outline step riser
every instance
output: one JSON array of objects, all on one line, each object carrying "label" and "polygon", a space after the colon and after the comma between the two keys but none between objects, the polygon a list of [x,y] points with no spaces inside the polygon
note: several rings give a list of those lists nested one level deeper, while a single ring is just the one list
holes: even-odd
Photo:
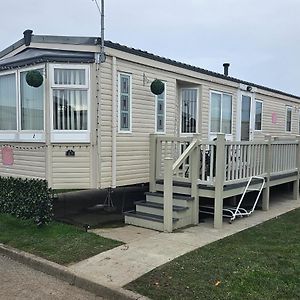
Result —
[{"label": "step riser", "polygon": [[[127,224],[145,228],[151,229],[159,231],[164,231],[163,224],[163,223],[156,222],[142,219],[129,216],[125,216],[125,223]],[[173,224],[173,230],[174,230],[191,225],[191,218],[189,217],[185,218],[184,218],[178,221]]]},{"label": "step riser", "polygon": [[179,220],[175,223],[173,225],[173,230],[183,228],[181,227],[185,227],[193,224],[192,222],[192,218],[193,217],[189,216],[185,218],[183,218]]},{"label": "step riser", "polygon": [[[187,187],[185,187],[173,186],[173,193],[185,195],[191,195],[191,188]],[[156,190],[162,192],[164,191],[164,186],[160,184],[156,184]]]},{"label": "step riser", "polygon": [[[184,199],[173,199],[173,205],[185,207],[191,207],[191,202],[193,201],[182,200]],[[163,204],[163,197],[156,196],[150,195],[146,195],[146,198],[148,202],[152,202],[156,203]]]},{"label": "step riser", "polygon": [[146,220],[139,218],[129,216],[125,216],[125,224],[128,224],[140,227],[147,228],[159,231],[163,231],[163,223],[156,222],[148,220]]},{"label": "step riser", "polygon": [[[163,209],[151,207],[148,207],[136,204],[136,211],[139,212],[151,214],[159,216],[163,216],[164,214]],[[183,211],[173,211],[173,218],[179,218],[177,219],[185,218],[191,215],[191,211],[189,210],[185,210]]]}]

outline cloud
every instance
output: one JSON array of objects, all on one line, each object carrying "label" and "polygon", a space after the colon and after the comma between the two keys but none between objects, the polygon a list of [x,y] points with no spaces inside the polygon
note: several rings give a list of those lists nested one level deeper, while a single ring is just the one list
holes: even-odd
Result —
[{"label": "cloud", "polygon": [[[117,0],[106,0],[106,38],[117,42],[212,70],[222,72],[222,63],[228,60],[231,64],[231,75],[260,84],[265,84],[271,87],[300,95],[300,91],[298,70],[300,66],[298,58],[300,49],[300,19],[298,15],[300,8],[300,0],[275,0],[271,1],[247,0],[154,0],[150,1],[132,0],[123,1]],[[100,17],[95,5],[92,0],[85,0],[43,1],[29,0],[25,2],[17,0],[10,0],[1,4],[2,16],[0,22],[1,33],[0,48],[6,47],[22,37],[22,32],[28,28],[32,28],[36,34],[65,35],[76,35],[95,36],[100,35]],[[277,77],[273,74],[283,74]]]}]

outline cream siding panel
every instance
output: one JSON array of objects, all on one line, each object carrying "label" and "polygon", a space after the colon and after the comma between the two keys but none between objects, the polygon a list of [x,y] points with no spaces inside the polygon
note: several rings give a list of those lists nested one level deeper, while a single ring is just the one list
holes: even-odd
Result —
[{"label": "cream siding panel", "polygon": [[99,132],[101,136],[100,139],[100,149],[99,154],[100,166],[99,170],[100,174],[100,182],[97,184],[102,188],[111,186],[112,162],[112,102],[112,58],[108,56],[105,63],[101,64],[100,71],[100,93],[101,97],[100,108],[100,123],[98,127]]},{"label": "cream siding panel", "polygon": [[[9,166],[3,165],[2,159],[1,157],[0,170],[0,176],[8,176],[26,178],[32,178],[45,179],[46,171],[45,146],[39,146],[35,144],[29,145],[31,144],[8,144],[13,148],[14,161],[13,165]],[[0,147],[2,148],[5,144],[1,144]]]},{"label": "cream siding panel", "polygon": [[[149,181],[149,134],[155,133],[155,97],[150,90],[150,85],[153,80],[157,78],[166,82],[166,98],[167,104],[166,117],[166,130],[167,134],[174,134],[176,105],[176,80],[172,75],[162,70],[157,70],[149,68],[133,63],[125,62],[118,59],[118,71],[128,73],[132,75],[132,133],[128,134],[119,133],[117,137],[117,185],[119,186],[140,183]],[[144,85],[144,73],[147,79]]]},{"label": "cream siding panel", "polygon": [[[131,74],[132,78],[132,133],[118,133],[117,138],[117,186],[145,182],[149,181],[149,134],[155,132],[155,97],[151,92],[149,87],[152,80],[158,78],[166,82],[167,86],[167,101],[166,134],[179,135],[180,115],[179,117],[180,103],[178,88],[178,81],[182,85],[199,87],[199,116],[198,129],[203,138],[207,139],[209,130],[209,111],[210,89],[231,93],[233,97],[233,115],[236,116],[237,89],[229,85],[224,86],[217,83],[213,84],[209,84],[201,78],[197,79],[182,75],[137,64],[137,63],[117,59],[117,71]],[[111,181],[111,98],[106,96],[112,94],[111,91],[107,91],[109,85],[107,81],[107,76],[111,80],[111,72],[103,72],[102,76],[106,76],[102,87],[101,132],[102,137],[101,146],[101,163],[106,164],[107,168],[101,168],[101,187],[106,187],[110,185]],[[232,133],[234,136],[236,124],[235,119],[233,116]],[[144,85],[144,73],[148,81]],[[110,68],[104,65],[105,70]],[[225,80],[218,80],[221,82]]]},{"label": "cream siding panel", "polygon": [[[297,104],[293,101],[287,101],[284,99],[276,98],[260,94],[256,96],[256,99],[263,101],[263,110],[262,127],[262,131],[255,131],[255,139],[262,139],[265,135],[269,134],[272,136],[285,137],[290,136],[294,136],[298,134],[298,123],[299,117],[298,110],[299,104]],[[291,106],[293,110],[292,111],[292,131],[287,133],[285,129],[286,125],[286,106]],[[272,119],[272,114],[275,113],[277,117],[276,124],[273,124]]]},{"label": "cream siding panel", "polygon": [[[88,145],[73,146],[65,145],[52,145],[52,188],[57,189],[86,189],[91,187],[90,168],[90,146]],[[65,152],[72,149],[75,153],[74,157],[70,156],[66,156]]]}]

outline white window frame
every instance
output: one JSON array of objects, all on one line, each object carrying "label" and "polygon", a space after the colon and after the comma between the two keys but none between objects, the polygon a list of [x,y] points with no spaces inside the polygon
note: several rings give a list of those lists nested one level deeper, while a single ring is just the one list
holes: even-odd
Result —
[{"label": "white window frame", "polygon": [[[50,64],[49,68],[50,88],[50,116],[51,142],[70,142],[85,143],[90,142],[91,111],[90,98],[90,84],[91,80],[90,75],[90,65],[86,64],[85,65],[79,64],[65,64]],[[53,119],[54,115],[53,106],[53,89],[66,89],[87,90],[87,105],[88,109],[87,116],[87,130],[60,130],[54,129]],[[54,82],[54,69],[64,69],[62,70],[71,69],[80,69],[85,71],[86,85],[68,85],[64,84],[60,85]]]},{"label": "white window frame", "polygon": [[[124,72],[119,72],[118,75],[118,133],[123,134],[131,134],[132,132],[132,88],[132,74]],[[129,129],[127,130],[121,129],[121,120],[120,122],[121,114],[121,76],[125,76],[129,77],[129,90],[130,88],[129,95]]]},{"label": "white window frame", "polygon": [[[254,118],[254,131],[257,132],[261,132],[263,129],[263,101],[261,100],[255,99],[255,103]],[[258,102],[261,103],[261,129],[256,129],[256,106]]]},{"label": "white window frame", "polygon": [[215,132],[211,131],[211,107],[212,95],[213,93],[221,95],[221,110],[220,127],[221,131],[220,131],[222,134],[222,108],[223,96],[224,94],[230,96],[231,98],[231,133],[227,133],[225,134],[226,138],[231,139],[231,138],[233,135],[233,94],[232,94],[228,92],[223,92],[214,90],[210,90],[209,112],[209,123],[208,125],[209,135],[211,138],[215,138],[219,132]]},{"label": "white window frame", "polygon": [[18,88],[18,72],[16,71],[8,71],[4,72],[1,72],[0,77],[2,76],[13,75],[14,73],[15,77],[16,93],[16,100],[15,98],[16,104],[16,129],[14,130],[0,130],[0,139],[1,141],[6,139],[11,140],[15,138],[19,130],[19,100],[18,93],[19,95]]},{"label": "white window frame", "polygon": [[43,124],[44,130],[21,130],[21,100],[20,81],[20,77],[21,73],[28,71],[41,69],[46,73],[46,68],[45,64],[40,64],[34,66],[23,68],[18,69],[18,70],[2,72],[1,71],[0,76],[4,75],[15,74],[16,84],[16,102],[17,130],[0,130],[0,141],[5,141],[28,142],[45,142],[46,122],[46,100],[45,102],[46,94],[46,85],[44,82],[43,101]]},{"label": "white window frame", "polygon": [[[180,136],[191,136],[195,134],[198,134],[199,130],[198,128],[199,112],[199,99],[200,89],[197,87],[184,87],[180,88],[180,125],[180,129],[179,127],[180,132]],[[195,90],[197,91],[196,106],[196,129],[194,133],[188,133],[182,132],[182,100],[183,90],[185,90],[186,89]]]},{"label": "white window frame", "polygon": [[298,109],[298,135],[300,135],[300,109]]},{"label": "white window frame", "polygon": [[[43,130],[22,130],[21,125],[22,127],[21,112],[22,108],[21,107],[21,94],[20,77],[21,73],[33,70],[38,70],[42,68],[44,73],[46,69],[45,65],[42,66],[38,67],[37,66],[25,68],[18,71],[18,103],[19,101],[18,106],[19,111],[18,115],[19,129],[20,134],[19,135],[21,140],[26,141],[45,141],[46,121],[46,105],[45,101],[46,93],[46,85],[44,82],[43,89],[43,93],[44,97],[43,102]],[[43,76],[44,78],[45,80],[45,76]]]},{"label": "white window frame", "polygon": [[166,104],[167,100],[167,86],[166,82],[162,82],[164,83],[164,130],[162,131],[158,131],[157,128],[157,122],[158,114],[157,116],[158,101],[158,97],[156,94],[155,99],[155,134],[165,134],[166,132],[166,124],[167,114],[166,110],[167,106]]},{"label": "white window frame", "polygon": [[[286,105],[286,109],[285,120],[285,132],[288,133],[292,133],[292,125],[293,111],[293,107],[288,105]],[[289,109],[291,112],[291,128],[288,132],[287,128],[287,125],[288,113]]]}]

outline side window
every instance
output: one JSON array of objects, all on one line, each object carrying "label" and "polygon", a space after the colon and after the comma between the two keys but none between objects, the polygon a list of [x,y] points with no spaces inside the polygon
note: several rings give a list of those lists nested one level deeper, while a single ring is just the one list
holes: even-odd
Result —
[{"label": "side window", "polygon": [[131,132],[131,76],[126,74],[119,74],[119,127],[119,131],[122,132]]},{"label": "side window", "polygon": [[194,88],[183,88],[181,91],[181,133],[196,133],[197,119],[197,106],[198,94],[198,90]]},{"label": "side window", "polygon": [[155,112],[156,126],[155,131],[158,133],[165,133],[166,115],[166,84],[164,83],[165,88],[163,93],[159,95],[156,96],[156,114]]},{"label": "side window", "polygon": [[262,130],[262,114],[263,102],[258,100],[255,100],[255,130],[259,130],[258,131]]},{"label": "side window", "polygon": [[[21,110],[21,130],[44,130],[44,84],[37,88],[29,86],[26,81],[26,76],[28,72],[26,71],[20,73],[20,88]],[[37,70],[41,73],[44,70]]]},{"label": "side window", "polygon": [[88,89],[89,85],[88,80],[88,68],[85,67],[81,68],[64,68],[63,66],[54,67],[53,72],[52,93],[53,91],[53,130],[68,131],[73,131],[88,130]]},{"label": "side window", "polygon": [[291,132],[292,130],[292,107],[288,106],[286,106],[286,132]]},{"label": "side window", "polygon": [[17,109],[16,105],[17,101],[16,80],[16,74],[1,75],[0,78],[0,130],[17,130]]},{"label": "side window", "polygon": [[232,126],[232,96],[228,94],[224,93],[216,92],[211,92],[210,111],[210,132],[213,133],[219,133],[219,132],[227,134],[231,134]]},{"label": "side window", "polygon": [[300,109],[298,112],[298,133],[300,136]]}]

